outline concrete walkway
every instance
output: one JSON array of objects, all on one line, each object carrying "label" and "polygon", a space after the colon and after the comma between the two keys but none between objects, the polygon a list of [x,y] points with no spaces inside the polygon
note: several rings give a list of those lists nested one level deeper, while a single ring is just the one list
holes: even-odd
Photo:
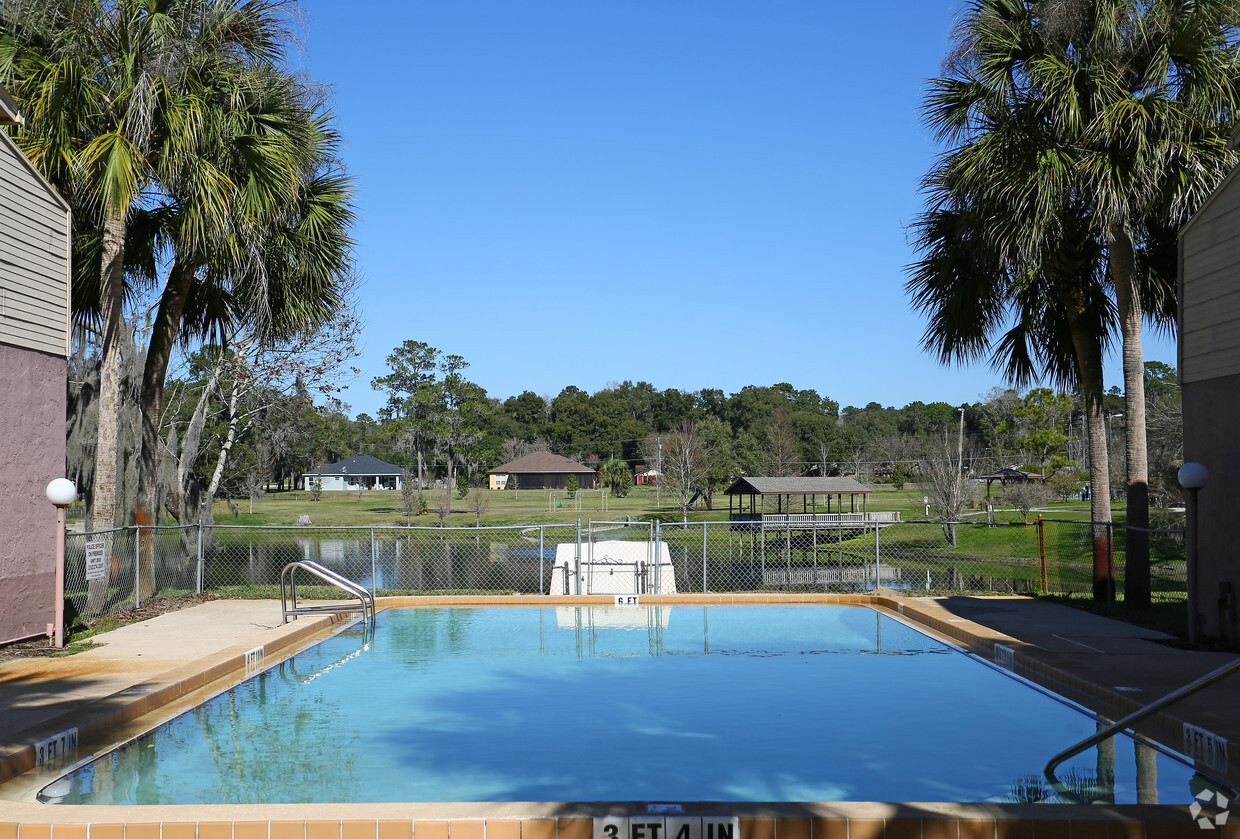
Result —
[{"label": "concrete walkway", "polygon": [[[1020,656],[1098,688],[1094,690],[1071,684],[1049,685],[1060,693],[1113,718],[1123,716],[1237,659],[1236,654],[1182,650],[1168,644],[1172,636],[1059,604],[1019,597],[943,597],[935,598],[913,598],[925,611],[951,623],[970,622],[1010,637]],[[1240,746],[1240,673],[1234,673],[1197,694],[1169,707],[1165,713],[1170,717],[1205,729]],[[1174,747],[1177,743],[1166,726],[1156,739]],[[1230,774],[1235,776],[1240,767],[1232,766]]]},{"label": "concrete walkway", "polygon": [[0,663],[0,760],[37,740],[47,725],[87,706],[114,698],[118,704],[133,699],[122,692],[141,684],[152,689],[159,687],[162,676],[173,674],[186,665],[234,648],[248,649],[297,631],[299,623],[282,626],[280,604],[272,601],[219,601],[206,603],[94,636],[91,640],[101,646],[75,655],[54,658],[16,659]]}]

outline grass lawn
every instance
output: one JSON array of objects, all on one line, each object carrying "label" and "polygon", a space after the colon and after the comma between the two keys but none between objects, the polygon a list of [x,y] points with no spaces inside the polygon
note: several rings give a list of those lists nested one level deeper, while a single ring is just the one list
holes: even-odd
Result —
[{"label": "grass lawn", "polygon": [[[602,510],[597,491],[584,494],[578,512],[575,500],[565,498],[563,491],[557,491],[554,506],[545,490],[494,491],[474,488],[464,501],[453,493],[452,512],[443,523],[448,526],[472,526],[479,519],[469,505],[478,493],[487,498],[487,508],[481,515],[481,525],[570,524],[580,518],[584,521],[623,520],[628,517],[677,521],[682,518],[680,511],[669,503],[665,494],[657,499],[654,487],[634,487],[626,498],[608,497],[606,511]],[[356,492],[323,492],[317,502],[305,491],[270,493],[254,503],[252,513],[247,499],[233,501],[239,513],[234,517],[225,501],[217,501],[213,512],[216,524],[263,525],[294,525],[299,515],[308,515],[315,526],[399,526],[407,523],[399,491],[372,491]],[[871,511],[899,511],[903,521],[924,519],[923,492],[919,486],[908,483],[902,491],[882,484],[875,485],[865,507]],[[728,498],[720,493],[713,498],[715,510],[695,509],[688,514],[688,521],[725,521],[728,517]],[[1055,512],[1043,514],[1049,517],[1077,518],[1088,513],[1088,503],[1066,502],[1051,505]],[[411,520],[414,526],[436,526],[440,520],[432,510]],[[426,491],[425,497],[432,508],[442,502],[443,490]],[[1015,515],[1011,510],[1000,512],[1005,520]],[[966,519],[984,514],[969,509]]]},{"label": "grass lawn", "polygon": [[[479,517],[469,506],[476,495],[485,496],[487,508],[481,515],[481,525],[570,524],[578,519],[602,521],[660,514],[667,520],[678,513],[666,504],[657,508],[653,488],[637,487],[625,498],[607,497],[607,511],[602,510],[598,492],[589,492],[582,494],[580,512],[576,509],[577,500],[566,498],[563,491],[558,491],[553,505],[546,490],[495,491],[474,488],[464,500],[454,493],[451,502],[452,512],[443,523],[451,527],[473,526]],[[400,492],[392,490],[369,490],[361,493],[353,492],[323,492],[316,502],[308,491],[296,491],[268,494],[254,504],[254,513],[249,513],[249,501],[234,502],[240,512],[235,517],[228,511],[227,502],[216,502],[214,517],[217,524],[264,525],[294,525],[299,515],[308,515],[315,526],[402,526],[407,523]],[[439,524],[439,516],[432,510],[411,519],[414,527],[432,527]],[[443,490],[429,490],[423,495],[431,508],[437,507],[444,498]],[[726,519],[726,510],[704,515],[720,520]]]}]

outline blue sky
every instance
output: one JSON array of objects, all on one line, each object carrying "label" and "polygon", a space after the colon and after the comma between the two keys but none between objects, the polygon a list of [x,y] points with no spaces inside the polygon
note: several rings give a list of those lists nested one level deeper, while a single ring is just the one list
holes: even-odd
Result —
[{"label": "blue sky", "polygon": [[[922,206],[917,187],[935,152],[917,116],[925,79],[938,74],[956,4],[949,1],[829,3],[822,0],[629,2],[589,0],[450,0],[355,3],[309,0],[301,63],[316,80],[333,87],[346,164],[358,183],[360,308],[366,324],[360,376],[343,395],[355,412],[375,413],[385,401],[368,383],[386,372],[385,356],[407,338],[465,357],[471,378],[500,400],[526,389],[553,397],[570,384],[592,392],[624,379],[689,390],[791,382],[846,404],[973,401],[1001,381],[983,362],[966,368],[944,368],[919,349],[924,325],[903,294],[904,267],[912,258],[904,230]],[[1149,335],[1145,357],[1175,364],[1174,342]],[[1122,385],[1118,356],[1107,367],[1107,385]]]}]

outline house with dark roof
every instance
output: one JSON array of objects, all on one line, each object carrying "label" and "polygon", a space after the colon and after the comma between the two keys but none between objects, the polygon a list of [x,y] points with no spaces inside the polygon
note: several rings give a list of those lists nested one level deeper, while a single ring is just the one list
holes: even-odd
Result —
[{"label": "house with dark roof", "polygon": [[488,471],[490,489],[504,489],[514,485],[514,478],[519,489],[565,489],[569,475],[576,476],[579,489],[595,488],[597,477],[595,470],[567,458],[547,452],[535,452]]},{"label": "house with dark roof", "polygon": [[380,489],[397,490],[401,489],[403,469],[370,455],[360,454],[306,473],[303,477],[304,489],[309,490],[316,479],[320,482],[322,491],[340,491],[370,489]]}]

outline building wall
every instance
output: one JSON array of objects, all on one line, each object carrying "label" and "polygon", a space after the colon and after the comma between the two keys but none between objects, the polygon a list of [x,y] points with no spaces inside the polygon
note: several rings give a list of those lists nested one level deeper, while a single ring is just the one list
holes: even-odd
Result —
[{"label": "building wall", "polygon": [[[320,478],[322,491],[339,491],[347,489],[346,488],[343,476],[324,476]],[[304,489],[309,491],[316,476],[314,475],[304,475]]]},{"label": "building wall", "polygon": [[1209,471],[1208,483],[1198,494],[1198,556],[1197,587],[1203,634],[1237,639],[1236,600],[1240,595],[1240,502],[1240,439],[1234,431],[1240,405],[1240,177],[1233,171],[1182,232],[1180,246],[1179,370],[1182,387],[1185,461],[1201,462]]},{"label": "building wall", "polygon": [[1185,439],[1185,460],[1202,463],[1210,473],[1206,486],[1198,491],[1198,557],[1197,587],[1199,607],[1203,617],[1202,632],[1212,636],[1233,639],[1240,638],[1236,601],[1240,598],[1240,516],[1236,515],[1240,497],[1236,489],[1240,471],[1240,437],[1235,430],[1235,417],[1240,416],[1240,374],[1195,382],[1184,382],[1182,392]]},{"label": "building wall", "polygon": [[0,343],[0,416],[5,430],[0,436],[0,461],[6,465],[0,486],[0,643],[45,633],[47,624],[53,620],[55,567],[56,513],[44,494],[49,480],[64,476],[66,449],[66,359]]},{"label": "building wall", "polygon": [[[378,476],[374,475],[358,476],[336,476],[322,476],[321,481],[321,490],[326,491],[342,491],[351,490],[355,491],[359,488],[359,484],[366,489],[390,489],[399,490],[401,486],[401,476]],[[303,488],[310,491],[315,475],[304,475],[303,480]]]},{"label": "building wall", "polygon": [[[562,489],[566,487],[568,477],[568,473],[511,473],[509,477],[509,484],[515,477],[519,482],[518,489]],[[591,489],[595,487],[597,475],[593,472],[576,473],[579,489]]]},{"label": "building wall", "polygon": [[40,179],[8,136],[0,131],[0,195],[4,199],[0,211],[0,343],[67,357],[69,328],[69,219],[67,210],[56,194]]},{"label": "building wall", "polygon": [[66,365],[69,319],[69,212],[60,197],[41,179],[7,134],[0,130],[0,383],[0,461],[6,465],[0,484],[0,643],[45,633],[54,613],[56,513],[44,494],[48,481],[65,475],[66,437]]}]

